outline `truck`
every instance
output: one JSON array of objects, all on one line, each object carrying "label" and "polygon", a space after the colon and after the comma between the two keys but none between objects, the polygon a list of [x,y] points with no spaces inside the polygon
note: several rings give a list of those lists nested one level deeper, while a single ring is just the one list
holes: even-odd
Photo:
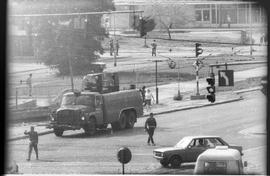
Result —
[{"label": "truck", "polygon": [[98,129],[106,129],[110,123],[113,131],[126,129],[133,128],[135,123],[137,122],[137,118],[143,114],[143,104],[141,95],[138,89],[132,89],[130,90],[117,91],[106,93],[96,92],[88,90],[78,91],[71,91],[63,94],[60,104],[60,107],[55,111],[50,114],[49,123],[47,127],[53,129],[56,136],[62,136],[64,131],[69,130],[76,130],[83,129],[87,135],[94,135]]}]

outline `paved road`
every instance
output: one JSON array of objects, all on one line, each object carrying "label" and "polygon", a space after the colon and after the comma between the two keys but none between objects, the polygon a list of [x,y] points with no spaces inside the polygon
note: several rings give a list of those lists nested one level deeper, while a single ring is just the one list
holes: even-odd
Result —
[{"label": "paved road", "polygon": [[266,174],[266,170],[264,158],[266,145],[266,135],[261,132],[265,130],[265,112],[266,98],[261,92],[257,91],[243,94],[245,99],[241,101],[197,109],[183,111],[156,116],[158,125],[155,135],[157,146],[146,146],[146,135],[143,129],[145,118],[139,119],[134,129],[112,133],[110,130],[99,132],[95,137],[88,137],[84,135],[83,131],[74,131],[65,132],[63,138],[56,137],[52,134],[41,136],[39,145],[40,157],[39,161],[34,160],[29,162],[25,161],[27,154],[28,140],[19,140],[8,143],[10,159],[16,160],[19,166],[20,172],[30,174],[58,174],[62,173],[69,174],[121,174],[121,166],[116,157],[117,150],[123,146],[128,146],[131,150],[133,154],[131,162],[125,166],[126,173],[155,174],[191,174],[195,164],[186,164],[180,169],[174,169],[162,168],[158,162],[152,156],[152,152],[154,148],[164,147],[173,145],[184,136],[189,135],[218,135],[222,136],[224,140],[232,144],[242,145],[244,150],[244,160],[250,162],[246,171],[254,173]]}]

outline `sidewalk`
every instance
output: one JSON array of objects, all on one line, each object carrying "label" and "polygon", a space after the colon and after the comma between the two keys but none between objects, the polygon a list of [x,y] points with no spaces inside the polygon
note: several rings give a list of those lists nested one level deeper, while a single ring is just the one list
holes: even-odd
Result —
[{"label": "sidewalk", "polygon": [[[180,95],[184,96],[183,97],[183,100],[179,101],[173,100],[173,93],[172,95],[170,91],[162,94],[164,95],[160,97],[159,104],[153,104],[151,111],[148,111],[144,110],[144,114],[143,117],[144,117],[148,116],[150,112],[152,112],[156,114],[162,114],[177,111],[203,107],[208,106],[216,105],[218,104],[241,100],[242,98],[238,95],[230,91],[226,92],[218,92],[216,95],[216,102],[214,103],[210,103],[207,99],[199,100],[190,100],[190,96],[191,94],[190,92],[186,92]],[[40,123],[25,124],[23,123],[13,125],[8,128],[8,141],[23,139],[27,138],[29,136],[23,135],[25,130],[29,131],[30,130],[30,126],[35,126],[35,130],[41,135],[52,133],[54,131],[51,129],[47,129],[45,126],[46,122],[42,122]]]}]

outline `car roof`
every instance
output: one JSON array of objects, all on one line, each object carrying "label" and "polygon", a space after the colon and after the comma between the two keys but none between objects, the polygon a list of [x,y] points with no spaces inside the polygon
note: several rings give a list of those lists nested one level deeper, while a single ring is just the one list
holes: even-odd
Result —
[{"label": "car roof", "polygon": [[226,160],[237,160],[241,159],[241,155],[239,151],[235,149],[227,148],[215,148],[213,149],[209,149],[200,154],[197,160],[197,161],[202,160],[210,161],[211,160],[219,160],[217,161]]},{"label": "car roof", "polygon": [[206,135],[199,135],[197,136],[185,136],[184,138],[192,139],[197,138],[220,138],[220,136],[216,136]]}]

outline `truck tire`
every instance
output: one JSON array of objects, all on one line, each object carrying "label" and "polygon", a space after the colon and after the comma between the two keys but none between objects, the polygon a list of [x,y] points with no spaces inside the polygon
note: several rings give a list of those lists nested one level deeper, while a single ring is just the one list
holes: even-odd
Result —
[{"label": "truck tire", "polygon": [[85,133],[88,135],[94,135],[96,132],[96,121],[94,117],[91,117],[88,122],[88,123],[84,128]]},{"label": "truck tire", "polygon": [[126,127],[127,117],[125,112],[122,112],[120,116],[120,118],[118,122],[119,124],[120,129],[125,129]]},{"label": "truck tire", "polygon": [[111,126],[113,130],[113,131],[117,131],[120,130],[120,127],[118,122],[113,122],[112,124],[111,122]]},{"label": "truck tire", "polygon": [[136,120],[136,115],[134,111],[130,111],[128,114],[126,122],[126,128],[133,128]]},{"label": "truck tire", "polygon": [[99,125],[98,128],[101,129],[107,129],[108,125],[109,124],[102,124],[104,125]]},{"label": "truck tire", "polygon": [[59,128],[54,128],[54,133],[57,137],[61,137],[63,134],[64,130]]}]

